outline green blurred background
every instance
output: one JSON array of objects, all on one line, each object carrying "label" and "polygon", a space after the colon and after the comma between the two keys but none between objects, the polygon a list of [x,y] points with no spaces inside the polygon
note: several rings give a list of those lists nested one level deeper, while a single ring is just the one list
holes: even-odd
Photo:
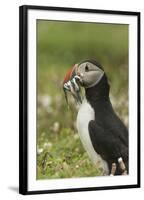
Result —
[{"label": "green blurred background", "polygon": [[62,83],[64,76],[69,68],[82,60],[90,58],[94,58],[103,65],[111,86],[111,101],[117,113],[128,127],[128,25],[90,23],[50,21],[38,20],[37,23],[37,84],[38,88],[37,115],[37,179],[61,178],[76,177],[97,176],[101,175],[101,169],[100,169],[92,164],[83,148],[77,132],[75,123],[77,114],[77,107],[71,96],[69,95],[70,109],[67,107],[64,96],[62,87]]}]

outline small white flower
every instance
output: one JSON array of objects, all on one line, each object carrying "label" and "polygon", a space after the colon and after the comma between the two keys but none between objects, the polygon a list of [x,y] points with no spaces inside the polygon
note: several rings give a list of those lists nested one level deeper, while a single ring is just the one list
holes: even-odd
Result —
[{"label": "small white flower", "polygon": [[79,135],[78,134],[74,134],[74,138],[75,140],[79,139]]},{"label": "small white flower", "polygon": [[76,169],[80,168],[79,167],[79,165],[76,165]]},{"label": "small white flower", "polygon": [[46,107],[51,107],[52,99],[50,95],[44,95],[40,97],[39,98],[40,103],[41,101],[42,106],[48,108]]},{"label": "small white flower", "polygon": [[38,148],[37,151],[38,156],[39,155],[43,152],[43,148]]},{"label": "small white flower", "polygon": [[54,132],[58,132],[60,127],[60,126],[59,122],[54,122],[53,126],[53,130]]},{"label": "small white flower", "polygon": [[50,142],[45,142],[43,146],[45,148],[51,148],[52,147],[52,143]]}]

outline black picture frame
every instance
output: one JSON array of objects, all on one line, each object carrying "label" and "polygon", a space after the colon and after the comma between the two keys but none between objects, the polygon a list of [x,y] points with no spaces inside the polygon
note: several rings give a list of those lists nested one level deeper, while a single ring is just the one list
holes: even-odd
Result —
[{"label": "black picture frame", "polygon": [[[136,188],[140,187],[140,12],[123,11],[103,10],[88,9],[59,7],[33,6],[35,5],[24,5],[19,7],[19,193],[24,195],[29,194],[38,194],[51,193],[68,192],[85,191],[104,190],[113,189]],[[137,117],[137,125],[138,123],[137,130],[137,184],[127,185],[109,186],[97,187],[79,188],[61,189],[43,190],[39,190],[29,191],[28,188],[28,130],[28,117],[29,119],[28,112],[28,84],[31,84],[28,81],[28,10],[38,10],[71,12],[82,13],[96,13],[105,14],[118,15],[137,16]]]}]

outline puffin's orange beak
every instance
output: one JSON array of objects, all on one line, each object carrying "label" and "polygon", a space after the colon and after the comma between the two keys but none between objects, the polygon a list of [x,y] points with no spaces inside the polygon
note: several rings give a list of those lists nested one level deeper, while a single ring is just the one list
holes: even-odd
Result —
[{"label": "puffin's orange beak", "polygon": [[63,85],[72,79],[76,74],[76,72],[78,64],[75,64],[73,67],[68,70],[64,78]]},{"label": "puffin's orange beak", "polygon": [[79,78],[77,74],[77,70],[78,64],[76,64],[70,69],[69,69],[64,78],[63,84],[63,88],[65,95],[65,97],[68,104],[67,91],[70,91],[73,96],[77,101],[78,102],[82,103],[81,102],[81,98],[79,92],[80,94],[80,88],[77,82],[77,81]]}]

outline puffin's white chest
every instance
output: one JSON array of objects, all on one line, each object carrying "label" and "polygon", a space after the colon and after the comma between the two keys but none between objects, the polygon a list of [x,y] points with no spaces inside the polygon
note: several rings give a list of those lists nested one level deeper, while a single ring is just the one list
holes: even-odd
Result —
[{"label": "puffin's white chest", "polygon": [[88,100],[84,99],[82,105],[80,107],[77,117],[77,127],[80,138],[84,147],[93,163],[98,166],[98,167],[103,169],[105,174],[109,174],[107,173],[109,172],[107,163],[103,160],[99,154],[97,154],[93,147],[90,137],[89,133],[88,128],[89,121],[94,120],[95,120],[95,116],[94,111],[91,106],[87,101]]}]

